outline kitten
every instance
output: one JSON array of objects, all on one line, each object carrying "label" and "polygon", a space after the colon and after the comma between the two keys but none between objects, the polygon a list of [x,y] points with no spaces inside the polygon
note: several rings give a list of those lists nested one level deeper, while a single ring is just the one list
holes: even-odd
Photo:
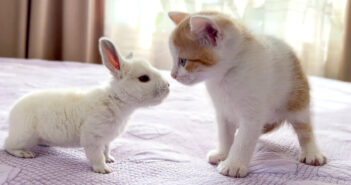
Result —
[{"label": "kitten", "polygon": [[179,12],[170,12],[169,17],[177,25],[170,38],[170,48],[174,62],[171,74],[177,81],[186,85],[191,85],[204,81],[213,103],[216,111],[219,144],[216,150],[209,152],[208,159],[210,164],[218,164],[217,168],[221,174],[236,177],[243,177],[247,175],[249,163],[253,154],[258,139],[261,134],[273,130],[286,121],[292,125],[298,137],[301,148],[300,161],[310,165],[318,166],[326,163],[326,158],[320,151],[315,140],[310,115],[310,105],[309,84],[297,57],[290,47],[282,41],[272,37],[264,36],[257,36],[250,34],[244,26],[220,13],[212,12],[202,12],[191,15]]}]

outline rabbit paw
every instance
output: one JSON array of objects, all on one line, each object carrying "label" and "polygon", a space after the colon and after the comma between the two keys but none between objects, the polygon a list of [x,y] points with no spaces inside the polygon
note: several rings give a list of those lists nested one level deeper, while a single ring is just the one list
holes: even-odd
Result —
[{"label": "rabbit paw", "polygon": [[225,160],[227,155],[218,151],[219,150],[213,150],[209,152],[207,156],[208,162],[211,164],[216,165],[220,162],[224,160]]},{"label": "rabbit paw", "polygon": [[25,150],[5,150],[9,153],[14,156],[22,158],[35,158],[35,156],[36,156],[34,152],[29,151]]},{"label": "rabbit paw", "polygon": [[217,168],[222,175],[229,176],[237,178],[245,177],[247,175],[248,171],[248,167],[243,165],[240,165],[231,161],[226,160],[221,162],[220,162]]},{"label": "rabbit paw", "polygon": [[105,164],[103,165],[99,165],[93,166],[93,170],[97,173],[106,174],[110,173],[114,170],[113,169]]}]

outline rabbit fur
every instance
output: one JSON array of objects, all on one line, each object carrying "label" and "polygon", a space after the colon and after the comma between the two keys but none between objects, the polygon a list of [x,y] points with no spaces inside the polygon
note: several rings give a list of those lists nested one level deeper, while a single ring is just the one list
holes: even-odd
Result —
[{"label": "rabbit fur", "polygon": [[36,155],[29,149],[38,144],[43,144],[52,146],[69,147],[83,147],[85,151],[86,155],[92,166],[94,171],[100,173],[109,173],[113,171],[106,163],[113,162],[114,158],[110,155],[109,148],[109,143],[122,133],[130,116],[136,108],[160,104],[169,92],[169,84],[162,76],[160,72],[154,68],[148,63],[140,59],[132,59],[130,55],[127,59],[121,56],[112,42],[106,38],[99,39],[99,48],[103,63],[112,74],[111,80],[101,86],[95,87],[85,91],[70,89],[56,89],[44,90],[28,94],[18,100],[11,109],[9,117],[9,134],[4,144],[5,149],[8,153],[17,157],[26,158],[32,158]]}]

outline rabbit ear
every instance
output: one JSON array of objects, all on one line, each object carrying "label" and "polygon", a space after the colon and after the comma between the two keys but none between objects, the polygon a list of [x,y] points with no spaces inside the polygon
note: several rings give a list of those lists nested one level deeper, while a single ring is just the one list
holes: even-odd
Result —
[{"label": "rabbit ear", "polygon": [[121,77],[121,71],[122,57],[119,55],[117,50],[115,46],[112,41],[105,37],[101,37],[99,41],[99,45],[100,53],[102,57],[103,63],[116,77]]}]

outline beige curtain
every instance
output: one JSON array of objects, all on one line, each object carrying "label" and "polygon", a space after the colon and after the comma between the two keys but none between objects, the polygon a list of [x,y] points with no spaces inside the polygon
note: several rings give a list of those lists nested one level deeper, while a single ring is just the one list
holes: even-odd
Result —
[{"label": "beige curtain", "polygon": [[21,58],[25,57],[26,51],[26,37],[28,6],[28,0],[0,0],[0,56],[5,57],[21,57]]},{"label": "beige curtain", "polygon": [[344,44],[344,45],[341,63],[339,71],[340,71],[339,78],[340,79],[346,81],[351,81],[351,0],[348,0],[347,11],[346,19],[345,24]]},{"label": "beige curtain", "polygon": [[[98,38],[103,35],[104,17],[104,0],[2,0],[0,6],[0,12],[5,15],[1,15],[0,22],[5,24],[0,30],[1,39],[0,46],[0,56],[11,57],[17,57],[36,58],[52,60],[81,61],[79,62],[99,63],[100,61],[98,50]],[[5,14],[3,11],[7,11]]]}]

